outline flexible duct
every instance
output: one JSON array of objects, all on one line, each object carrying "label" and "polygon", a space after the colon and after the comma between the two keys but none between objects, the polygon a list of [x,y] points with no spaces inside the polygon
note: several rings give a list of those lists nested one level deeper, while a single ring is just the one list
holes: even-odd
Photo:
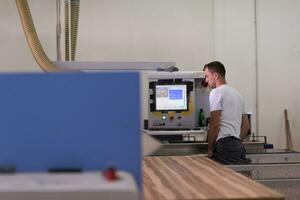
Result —
[{"label": "flexible duct", "polygon": [[79,15],[79,8],[80,0],[65,0],[65,60],[68,61],[73,61],[75,60],[76,50],[77,39]]},{"label": "flexible duct", "polygon": [[42,70],[46,72],[54,72],[63,71],[63,70],[53,64],[46,55],[37,35],[33,22],[30,10],[27,0],[16,0],[16,3],[20,17],[23,29],[27,42],[34,57],[36,61]]},{"label": "flexible duct", "polygon": [[69,0],[66,0],[65,3],[65,59],[66,61],[70,61],[70,31],[69,26],[70,28],[70,22],[69,18],[70,10]]},{"label": "flexible duct", "polygon": [[79,13],[79,8],[80,0],[71,0],[71,61],[74,61],[75,59],[76,52],[77,38],[78,29]]}]

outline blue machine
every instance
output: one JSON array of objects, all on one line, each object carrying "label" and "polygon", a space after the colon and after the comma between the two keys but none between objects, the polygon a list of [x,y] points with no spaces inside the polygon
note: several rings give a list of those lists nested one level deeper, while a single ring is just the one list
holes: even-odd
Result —
[{"label": "blue machine", "polygon": [[72,73],[50,74],[31,73],[21,74],[0,74],[0,170],[11,166],[15,167],[17,172],[44,172],[50,169],[72,169],[77,168],[84,171],[101,170],[113,164],[117,169],[127,171],[133,174],[139,185],[141,184],[141,150],[140,117],[140,81],[138,72],[114,73]]}]

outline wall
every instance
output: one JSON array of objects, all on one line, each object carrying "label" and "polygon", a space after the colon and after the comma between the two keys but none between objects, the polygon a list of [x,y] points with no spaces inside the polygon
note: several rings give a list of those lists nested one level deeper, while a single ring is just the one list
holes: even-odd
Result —
[{"label": "wall", "polygon": [[257,2],[258,46],[258,74],[259,88],[258,92],[259,100],[259,123],[260,121],[259,132],[263,135],[268,135],[268,139],[273,142],[279,147],[285,148],[284,108],[288,110],[289,119],[290,123],[293,142],[296,149],[300,150],[300,83],[299,85],[300,64],[300,1],[294,0],[282,1],[284,0],[260,0]]},{"label": "wall", "polygon": [[194,70],[213,58],[213,47],[212,2],[209,0],[202,1],[196,0],[182,1],[184,0],[154,0],[150,1],[146,0],[91,0],[87,1],[81,1],[79,38],[78,45],[78,60],[113,61],[169,61],[176,62],[178,67],[190,70]]}]

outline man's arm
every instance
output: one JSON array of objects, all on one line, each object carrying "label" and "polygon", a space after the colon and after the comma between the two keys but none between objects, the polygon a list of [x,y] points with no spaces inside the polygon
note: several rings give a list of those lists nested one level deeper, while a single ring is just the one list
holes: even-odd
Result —
[{"label": "man's arm", "polygon": [[219,133],[220,121],[221,110],[216,110],[218,111],[212,111],[210,114],[210,121],[208,135],[208,157],[212,157],[212,154],[215,143]]},{"label": "man's arm", "polygon": [[241,129],[240,136],[241,140],[243,140],[247,135],[250,129],[250,127],[249,120],[247,114],[243,114],[242,117]]}]

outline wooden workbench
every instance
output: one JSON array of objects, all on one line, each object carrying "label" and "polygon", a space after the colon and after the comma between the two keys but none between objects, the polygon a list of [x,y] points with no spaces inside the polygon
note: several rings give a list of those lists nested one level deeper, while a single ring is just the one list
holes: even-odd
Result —
[{"label": "wooden workbench", "polygon": [[143,162],[143,181],[144,199],[147,200],[170,199],[204,199],[208,200],[225,199],[240,199],[244,200],[255,199],[280,200],[284,199],[283,195],[264,186],[224,166],[219,164],[204,156],[164,156],[160,157],[146,157]]}]

